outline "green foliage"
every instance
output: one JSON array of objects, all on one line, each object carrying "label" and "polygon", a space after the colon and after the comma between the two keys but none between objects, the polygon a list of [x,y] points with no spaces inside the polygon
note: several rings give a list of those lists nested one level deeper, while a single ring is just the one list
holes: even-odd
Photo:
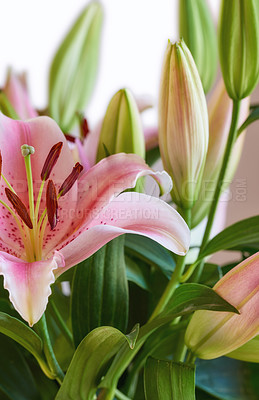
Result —
[{"label": "green foliage", "polygon": [[72,327],[73,331],[75,345],[77,346],[84,337],[93,329],[97,327],[106,325],[113,326],[122,331],[126,330],[128,318],[128,288],[126,276],[126,269],[124,257],[124,237],[120,236],[101,248],[99,251],[76,267],[72,289],[71,310]]},{"label": "green foliage", "polygon": [[125,241],[125,251],[128,256],[132,256],[132,254],[142,259],[147,262],[160,268],[167,278],[170,277],[175,267],[175,261],[173,257],[167,249],[160,245],[156,242],[146,237],[139,236],[137,235],[127,234]]},{"label": "green foliage", "polygon": [[1,356],[0,371],[0,396],[1,400],[39,400],[41,397],[30,369],[23,354],[17,345],[11,339],[0,333],[0,352]]},{"label": "green foliage", "polygon": [[110,361],[118,351],[122,344],[126,342],[128,347],[130,342],[131,347],[133,346],[136,338],[137,328],[133,336],[133,341],[128,339],[128,338],[115,328],[109,327],[100,327],[91,332],[82,340],[75,353],[66,375],[63,383],[55,400],[92,400],[96,392],[101,379],[105,372]]},{"label": "green foliage", "polygon": [[144,378],[145,400],[195,400],[195,366],[182,363],[178,363],[154,359],[150,357],[147,361],[145,367]]},{"label": "green foliage", "polygon": [[259,223],[259,216],[255,216],[240,221],[228,227],[221,232],[212,239],[205,247],[200,255],[199,259],[203,259],[205,257],[218,251],[223,250],[234,249],[238,247],[241,249],[253,244],[258,241]]}]

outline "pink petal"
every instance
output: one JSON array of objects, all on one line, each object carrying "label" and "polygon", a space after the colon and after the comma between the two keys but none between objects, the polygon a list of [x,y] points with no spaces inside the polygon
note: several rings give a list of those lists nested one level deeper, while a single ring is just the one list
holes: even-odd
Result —
[{"label": "pink petal", "polygon": [[200,311],[195,312],[186,332],[186,342],[191,349],[201,358],[208,359],[216,358],[233,351],[241,346],[257,335],[259,331],[259,253],[257,253],[234,268],[221,279],[214,287],[215,291],[220,294],[223,298],[236,307],[239,311],[240,315],[224,312]]},{"label": "pink petal", "polygon": [[5,86],[3,90],[19,117],[24,120],[26,119],[33,118],[37,116],[37,112],[32,106],[29,97],[27,89],[25,84],[19,76],[15,74],[11,71],[8,72],[7,80]]},{"label": "pink petal", "polygon": [[[79,158],[78,160],[83,167],[85,172],[89,170],[91,168],[91,164],[87,156],[86,152],[82,143],[80,139],[78,138],[76,138],[75,141],[76,148],[78,152]],[[86,137],[85,142],[87,139]]]},{"label": "pink petal", "polygon": [[[36,200],[41,182],[40,174],[46,158],[52,146],[58,142],[63,142],[63,146],[60,157],[57,162],[50,176],[56,185],[58,189],[67,176],[71,173],[74,163],[66,141],[63,134],[57,124],[51,119],[47,117],[38,117],[27,122],[19,121],[15,121],[6,117],[0,113],[0,145],[3,161],[3,168],[2,172],[14,188],[24,204],[28,207],[28,194],[26,173],[25,169],[24,158],[21,153],[21,145],[28,144],[35,148],[35,154],[31,155],[32,170],[34,186],[34,198]],[[71,222],[69,218],[68,210],[76,207],[77,199],[77,185],[74,185],[70,192],[59,201],[59,208],[60,222],[56,229],[52,231],[47,227],[44,245],[46,249],[45,254],[47,254],[50,241],[53,246],[59,242],[69,227]],[[13,240],[16,251],[18,251],[19,245],[19,234],[13,230],[15,229],[15,223],[8,213],[5,208],[0,206],[0,220],[1,238],[5,243],[9,243]],[[9,204],[4,192],[6,185],[2,179],[0,191],[1,198]],[[45,207],[45,192],[40,210],[42,211]]]},{"label": "pink petal", "polygon": [[97,149],[98,147],[102,124],[103,120],[101,120],[96,126],[94,129],[89,132],[84,141],[82,150],[84,154],[84,156],[88,161],[90,165],[90,167],[94,166],[96,163]]},{"label": "pink petal", "polygon": [[91,216],[92,221],[89,226],[76,237],[73,241],[64,244],[64,246],[60,251],[64,256],[66,264],[65,268],[56,272],[57,275],[85,259],[95,252],[110,240],[124,233],[133,233],[149,237],[175,253],[180,255],[184,255],[188,249],[190,241],[190,232],[185,222],[182,218],[179,213],[162,200],[142,194],[129,192],[122,194],[116,198],[97,215],[93,209]]},{"label": "pink petal", "polygon": [[49,296],[51,293],[50,285],[55,281],[53,270],[64,267],[64,259],[57,251],[52,258],[45,261],[41,261],[30,263],[25,262],[17,258],[6,253],[0,252],[0,272],[4,277],[4,286],[9,292],[11,301],[14,307],[29,324],[31,326],[37,322],[45,311]]},{"label": "pink petal", "polygon": [[78,183],[79,187],[79,201],[77,209],[77,214],[89,212],[93,211],[98,212],[116,196],[126,189],[135,187],[137,181],[141,176],[151,175],[159,184],[163,193],[168,193],[172,187],[171,179],[165,171],[161,172],[155,172],[146,164],[142,158],[134,154],[118,153],[102,160],[87,172],[81,176]]}]

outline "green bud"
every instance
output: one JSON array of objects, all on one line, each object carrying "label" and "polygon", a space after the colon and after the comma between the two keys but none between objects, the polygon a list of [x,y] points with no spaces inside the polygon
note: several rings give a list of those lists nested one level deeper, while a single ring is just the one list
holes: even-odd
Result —
[{"label": "green bud", "polygon": [[208,146],[208,117],[206,101],[203,89],[196,65],[190,52],[183,41],[173,44],[169,41],[165,54],[162,72],[160,89],[159,104],[159,146],[164,168],[172,178],[173,182],[172,198],[175,203],[182,208],[191,208],[197,199],[200,188],[201,182]]},{"label": "green bud", "polygon": [[102,6],[97,2],[92,2],[83,11],[65,38],[57,52],[53,60],[50,71],[49,84],[49,110],[50,116],[56,120],[64,132],[68,132],[77,121],[76,113],[84,110],[90,99],[94,86],[96,78],[99,54],[100,37],[103,15]]},{"label": "green bud", "polygon": [[109,154],[114,154],[122,152],[138,154],[143,158],[145,157],[145,144],[143,131],[140,116],[136,102],[131,92],[127,89],[121,89],[114,95],[109,104],[104,118],[101,130],[97,154],[97,162],[107,156],[107,150]]},{"label": "green bud", "polygon": [[253,90],[258,82],[259,76],[259,11],[258,0],[222,0],[220,24],[219,29],[219,49],[221,68],[227,91],[231,98],[237,100],[247,97]]},{"label": "green bud", "polygon": [[205,93],[207,93],[211,87],[216,77],[217,69],[217,41],[216,32],[210,12],[210,11],[205,0],[181,0],[179,3],[179,15],[180,19],[179,34],[184,40],[192,54],[198,70],[203,86]]},{"label": "green bud", "polygon": [[0,111],[8,117],[14,119],[19,119],[18,115],[17,114],[9,100],[4,92],[0,92]]}]

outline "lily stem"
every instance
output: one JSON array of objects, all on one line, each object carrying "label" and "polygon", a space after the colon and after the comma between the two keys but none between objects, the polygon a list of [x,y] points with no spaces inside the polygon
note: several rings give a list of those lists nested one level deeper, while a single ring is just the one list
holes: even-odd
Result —
[{"label": "lily stem", "polygon": [[[178,286],[182,276],[185,266],[185,256],[178,256],[176,265],[175,269],[167,286],[158,303],[149,320],[149,322],[155,318],[159,313],[161,313],[173,294],[176,289]],[[187,223],[188,226],[190,226],[191,210],[192,209],[183,209],[185,210],[181,210],[182,215]]]},{"label": "lily stem", "polygon": [[64,335],[68,342],[69,343],[73,346],[74,346],[73,340],[73,336],[71,332],[67,326],[65,322],[58,309],[53,300],[50,300],[49,304],[52,311],[54,317],[61,330],[63,331]]},{"label": "lily stem", "polygon": [[[223,184],[232,150],[236,140],[237,136],[238,118],[239,118],[240,104],[241,104],[240,100],[233,100],[232,119],[225,151],[219,176],[218,178],[213,201],[210,210],[207,223],[202,242],[199,255],[201,254],[209,239],[215,215],[217,207],[221,193]],[[194,281],[199,281],[203,268],[204,264],[202,261],[197,268],[194,275]]]},{"label": "lily stem", "polygon": [[61,386],[62,383],[64,378],[64,374],[60,366],[59,365],[54,353],[49,335],[46,320],[45,313],[41,318],[35,326],[38,331],[43,342],[43,346],[45,355],[49,366],[54,375],[55,375],[56,379]]}]

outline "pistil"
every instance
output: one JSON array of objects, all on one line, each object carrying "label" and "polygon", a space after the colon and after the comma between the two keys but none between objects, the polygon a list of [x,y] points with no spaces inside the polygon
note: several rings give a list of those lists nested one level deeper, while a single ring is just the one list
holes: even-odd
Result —
[{"label": "pistil", "polygon": [[18,219],[15,213],[4,201],[0,200],[0,202],[11,214],[14,218],[20,232],[26,254],[26,261],[31,262],[42,260],[42,253],[44,236],[48,221],[52,230],[55,229],[58,221],[57,215],[58,207],[58,199],[66,194],[72,187],[78,178],[83,168],[79,163],[76,163],[72,171],[62,184],[57,195],[55,186],[53,180],[48,180],[46,196],[46,206],[39,217],[40,205],[45,184],[60,155],[61,149],[64,143],[60,142],[52,147],[47,157],[42,169],[41,176],[42,181],[36,201],[36,205],[34,205],[33,181],[32,174],[31,161],[30,157],[35,151],[32,146],[25,144],[21,147],[21,151],[24,158],[27,179],[29,203],[29,213],[23,202],[16,193],[11,185],[1,172],[2,170],[2,158],[0,152],[0,174],[8,187],[5,190],[6,195],[22,222]]}]

